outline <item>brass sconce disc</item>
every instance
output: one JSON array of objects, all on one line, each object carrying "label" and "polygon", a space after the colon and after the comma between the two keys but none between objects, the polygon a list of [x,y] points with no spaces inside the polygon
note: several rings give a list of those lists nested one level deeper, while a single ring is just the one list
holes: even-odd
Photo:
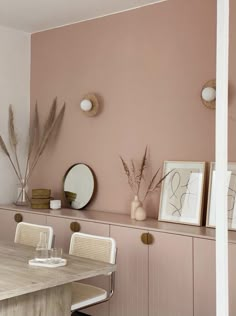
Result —
[{"label": "brass sconce disc", "polygon": [[98,113],[99,109],[99,104],[98,99],[95,94],[91,93],[89,93],[85,95],[84,96],[81,100],[81,101],[86,100],[90,100],[92,104],[92,109],[89,111],[83,111],[84,114],[90,117],[94,116]]},{"label": "brass sconce disc", "polygon": [[216,101],[215,99],[211,101],[207,101],[202,98],[202,93],[203,89],[208,87],[216,89],[216,80],[211,80],[207,82],[206,82],[202,88],[201,93],[201,98],[202,102],[207,108],[212,109],[214,110],[216,107]]}]

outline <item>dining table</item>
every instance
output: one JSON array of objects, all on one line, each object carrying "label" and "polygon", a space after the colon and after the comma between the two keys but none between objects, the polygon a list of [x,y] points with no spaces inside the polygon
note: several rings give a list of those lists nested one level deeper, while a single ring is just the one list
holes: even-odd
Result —
[{"label": "dining table", "polygon": [[115,271],[116,265],[70,255],[62,255],[68,261],[65,266],[55,268],[32,266],[27,262],[35,256],[35,248],[11,242],[6,242],[0,241],[0,316],[69,316],[71,313],[72,287],[72,282],[83,280],[92,277],[109,273]]}]

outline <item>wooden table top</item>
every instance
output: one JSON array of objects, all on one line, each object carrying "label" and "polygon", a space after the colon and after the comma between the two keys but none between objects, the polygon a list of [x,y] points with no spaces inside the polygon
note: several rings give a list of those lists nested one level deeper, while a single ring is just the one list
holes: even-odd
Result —
[{"label": "wooden table top", "polygon": [[0,242],[0,300],[2,300],[21,295],[41,290],[76,281],[103,274],[106,274],[115,270],[117,266],[93,260],[67,255],[62,256],[67,259],[67,265],[63,267],[53,268],[43,268],[28,265],[28,260],[33,258],[35,250],[34,248],[13,243]]}]

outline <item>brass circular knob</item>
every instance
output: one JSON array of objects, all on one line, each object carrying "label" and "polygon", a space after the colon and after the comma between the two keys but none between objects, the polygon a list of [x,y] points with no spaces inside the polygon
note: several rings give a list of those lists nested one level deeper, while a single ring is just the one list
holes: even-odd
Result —
[{"label": "brass circular knob", "polygon": [[144,244],[149,245],[151,245],[152,244],[154,240],[153,236],[149,233],[143,233],[141,236],[141,240]]},{"label": "brass circular knob", "polygon": [[80,230],[80,224],[77,222],[71,222],[70,227],[71,231],[74,232],[79,232]]},{"label": "brass circular knob", "polygon": [[23,221],[23,218],[22,214],[18,213],[17,212],[14,216],[14,218],[15,222],[19,223]]}]

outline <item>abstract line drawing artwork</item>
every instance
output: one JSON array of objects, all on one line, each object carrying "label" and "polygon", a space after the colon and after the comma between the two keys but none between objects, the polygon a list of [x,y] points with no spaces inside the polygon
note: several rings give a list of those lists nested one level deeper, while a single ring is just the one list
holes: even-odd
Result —
[{"label": "abstract line drawing artwork", "polygon": [[[231,230],[236,230],[236,163],[230,162],[229,164],[228,162],[227,181],[227,210],[228,224],[228,228]],[[216,209],[215,184],[216,186],[215,177],[215,164],[213,161],[211,164],[210,171],[209,190],[208,196],[207,215],[207,219],[206,226],[209,227],[215,227],[216,221]]]},{"label": "abstract line drawing artwork", "polygon": [[172,170],[172,171],[162,184],[159,214],[158,221],[167,221],[195,225],[201,225],[203,191],[205,171],[205,162],[188,162],[166,161],[164,163],[163,173],[165,174]]}]

